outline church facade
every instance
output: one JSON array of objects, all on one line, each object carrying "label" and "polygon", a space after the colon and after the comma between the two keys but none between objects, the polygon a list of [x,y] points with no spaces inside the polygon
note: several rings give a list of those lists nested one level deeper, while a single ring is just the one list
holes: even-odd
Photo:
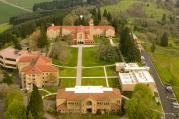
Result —
[{"label": "church facade", "polygon": [[47,37],[50,39],[54,39],[60,36],[62,36],[71,35],[72,39],[72,43],[75,44],[92,44],[96,42],[93,40],[94,36],[99,36],[110,37],[114,37],[115,35],[115,31],[114,27],[110,26],[94,26],[93,21],[93,19],[90,19],[89,22],[89,26],[57,26],[51,25],[53,26],[48,27],[47,32]]}]

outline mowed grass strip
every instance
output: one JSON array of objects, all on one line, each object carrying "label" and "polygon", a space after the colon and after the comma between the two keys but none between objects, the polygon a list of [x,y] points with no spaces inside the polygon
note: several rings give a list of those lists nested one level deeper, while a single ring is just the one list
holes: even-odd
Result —
[{"label": "mowed grass strip", "polygon": [[60,88],[74,87],[76,83],[76,78],[69,78],[65,79],[66,78],[60,80]]},{"label": "mowed grass strip", "polygon": [[9,22],[9,18],[11,17],[25,13],[27,12],[20,9],[10,6],[1,2],[0,3],[0,25],[2,23]]},{"label": "mowed grass strip", "polygon": [[59,68],[59,76],[62,77],[75,77],[76,75],[76,68]]},{"label": "mowed grass strip", "polygon": [[105,86],[106,88],[106,82],[104,78],[82,78],[82,86]]},{"label": "mowed grass strip", "polygon": [[116,66],[110,66],[106,67],[107,76],[116,76],[115,67]]},{"label": "mowed grass strip", "polygon": [[97,68],[83,68],[82,71],[82,76],[85,77],[94,77],[103,76],[104,77],[105,76],[104,69],[103,67],[99,67]]},{"label": "mowed grass strip", "polygon": [[115,88],[119,88],[119,83],[117,78],[108,78],[109,87]]}]

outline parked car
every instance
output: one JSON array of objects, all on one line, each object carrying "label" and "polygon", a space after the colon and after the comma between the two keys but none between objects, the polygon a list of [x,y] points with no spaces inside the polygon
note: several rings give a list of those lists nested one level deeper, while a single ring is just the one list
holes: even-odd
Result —
[{"label": "parked car", "polygon": [[166,88],[167,92],[172,93],[173,93],[173,89],[172,86],[167,86]]}]

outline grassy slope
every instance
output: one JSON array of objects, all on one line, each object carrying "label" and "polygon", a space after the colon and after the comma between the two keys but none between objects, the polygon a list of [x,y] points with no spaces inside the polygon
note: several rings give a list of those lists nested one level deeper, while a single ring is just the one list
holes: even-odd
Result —
[{"label": "grassy slope", "polygon": [[[179,69],[179,46],[177,46],[176,44],[172,47],[164,48],[159,46],[158,45],[154,54],[150,53],[151,54],[152,60],[162,80],[165,85],[170,84],[172,83],[174,90],[178,100],[179,100]],[[147,42],[146,41],[147,50],[150,51],[150,48],[151,44]],[[174,42],[171,40],[170,38],[170,42]]]},{"label": "grassy slope", "polygon": [[17,8],[12,7],[6,4],[0,2],[0,23],[8,22],[10,17],[24,13],[26,12]]},{"label": "grassy slope", "polygon": [[3,23],[5,24],[0,24],[0,33],[10,28],[12,26],[7,23]]},{"label": "grassy slope", "polygon": [[150,17],[151,17],[157,20],[161,19],[162,16],[165,12],[165,14],[169,14],[170,12],[167,10],[161,9],[163,8],[158,8],[156,4],[152,2],[142,3],[144,2],[141,0],[120,0],[118,3],[118,4],[106,6],[103,7],[102,10],[107,9],[107,10],[115,13],[119,13],[121,11],[123,12],[128,10],[131,6],[132,7],[133,4],[138,4],[143,3],[143,8],[144,6],[145,12],[149,18]]}]

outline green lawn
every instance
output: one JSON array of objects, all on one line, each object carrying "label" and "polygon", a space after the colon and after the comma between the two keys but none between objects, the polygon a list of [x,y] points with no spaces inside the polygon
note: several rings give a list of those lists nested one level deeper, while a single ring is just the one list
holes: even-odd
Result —
[{"label": "green lawn", "polygon": [[83,58],[82,56],[83,62],[83,66],[96,66],[109,64],[109,63],[102,61],[98,60],[97,55],[97,53],[98,47],[95,47],[91,48],[83,48]]},{"label": "green lawn", "polygon": [[[175,47],[174,48],[172,47],[162,48],[164,47],[157,46],[156,50],[154,54],[150,53],[152,58],[152,60],[161,78],[163,82],[163,83],[167,85],[168,84],[172,85],[176,95],[179,101],[179,87],[178,89],[179,85],[179,49]],[[146,46],[151,46],[151,44],[147,43]],[[147,50],[149,51],[150,47],[147,47]],[[170,40],[172,41],[171,38]]]},{"label": "green lawn", "polygon": [[8,22],[10,17],[18,15],[25,13],[27,12],[20,9],[10,6],[1,2],[0,3],[0,24],[3,23]]},{"label": "green lawn", "polygon": [[110,42],[108,38],[102,37],[94,37],[94,39],[95,43],[104,44],[109,44]]},{"label": "green lawn", "polygon": [[105,86],[106,88],[106,82],[104,78],[93,78],[95,79],[91,78],[83,78],[82,81],[82,86]]},{"label": "green lawn", "polygon": [[53,86],[46,87],[48,86],[45,87],[43,88],[52,93],[56,93],[58,89],[58,87],[56,86],[51,87]]},{"label": "green lawn", "polygon": [[104,68],[102,67],[98,67],[100,68],[83,68],[82,72],[82,76],[89,77],[101,76],[105,76],[104,72]]},{"label": "green lawn", "polygon": [[32,8],[35,2],[36,3],[44,2],[53,1],[51,0],[5,0],[7,1],[14,4],[28,9],[32,9]]},{"label": "green lawn", "polygon": [[116,76],[115,67],[116,66],[109,66],[111,67],[106,67],[107,76]]},{"label": "green lawn", "polygon": [[79,115],[72,114],[68,115],[59,115],[58,119],[119,119],[120,116],[118,115],[114,115],[116,114],[112,115],[113,114],[107,115]]},{"label": "green lawn", "polygon": [[75,77],[76,75],[76,69],[74,68],[59,68],[59,76],[62,77],[68,76],[69,77]]},{"label": "green lawn", "polygon": [[67,79],[61,79],[60,88],[74,87],[76,82],[76,78],[71,78]]},{"label": "green lawn", "polygon": [[[70,52],[70,57],[67,58],[64,64],[65,66],[69,66],[73,67],[77,65],[77,62],[78,50],[77,48],[70,48],[69,46]],[[63,65],[61,64],[60,63],[58,59],[52,59],[53,64],[60,65]]]},{"label": "green lawn", "polygon": [[12,26],[7,23],[3,23],[5,24],[0,24],[0,33],[10,28]]},{"label": "green lawn", "polygon": [[113,78],[108,78],[109,87],[115,88],[119,88],[119,82],[117,80],[119,79]]}]

